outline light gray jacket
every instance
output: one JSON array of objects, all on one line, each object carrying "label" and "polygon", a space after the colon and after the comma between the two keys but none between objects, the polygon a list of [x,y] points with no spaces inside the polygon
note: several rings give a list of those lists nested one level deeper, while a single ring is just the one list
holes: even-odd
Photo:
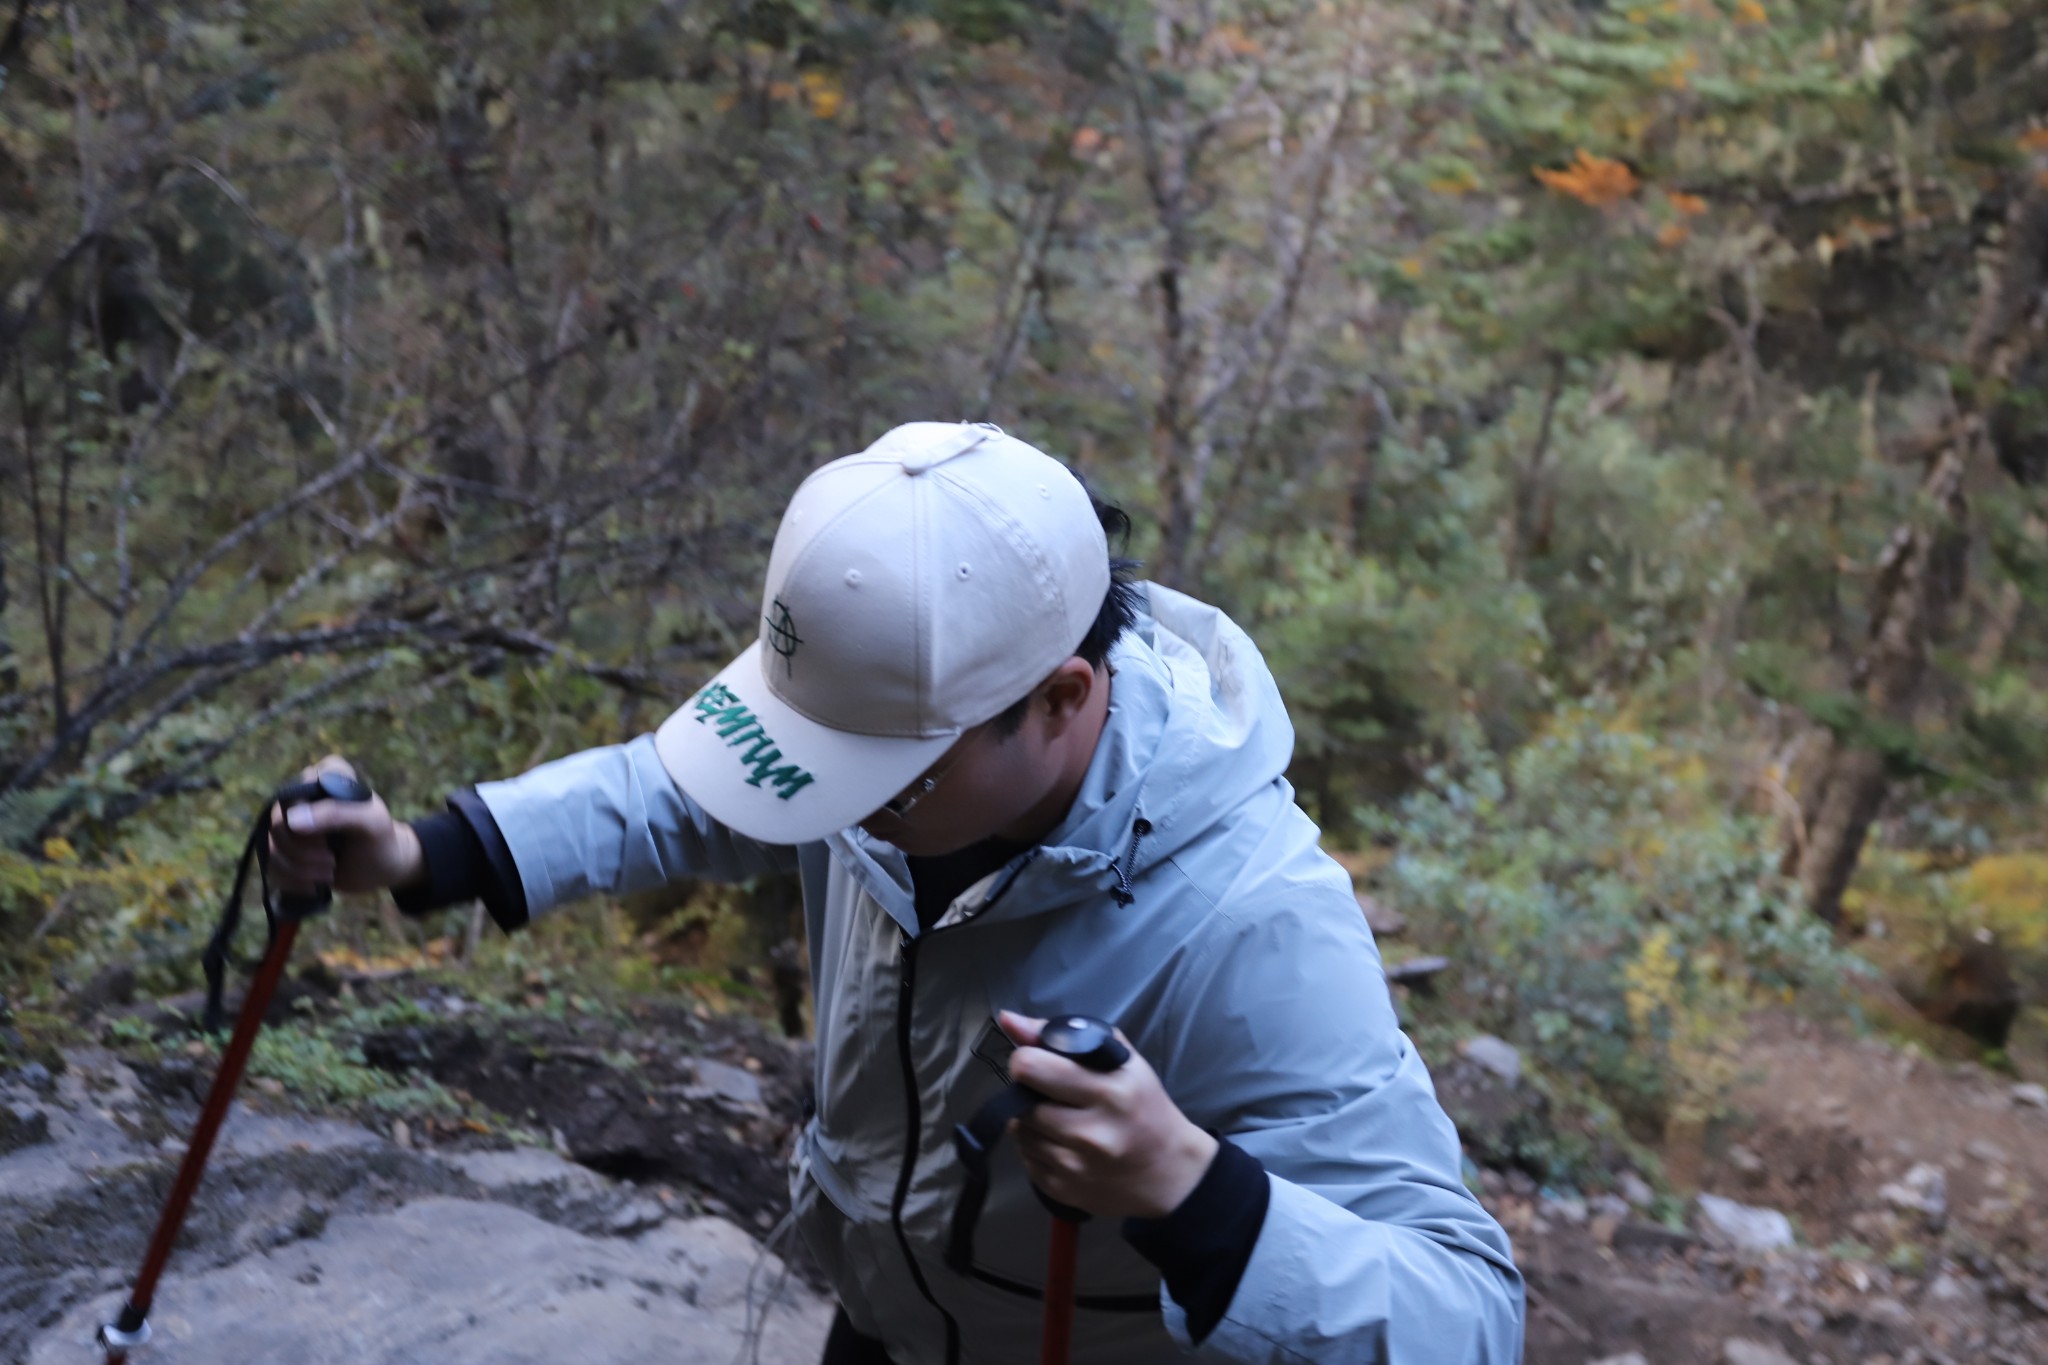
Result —
[{"label": "light gray jacket", "polygon": [[664,774],[649,739],[583,753],[478,790],[508,843],[533,914],[585,894],[648,888],[676,878],[740,879],[770,871],[799,871],[805,892],[817,1028],[817,1114],[802,1136],[791,1189],[802,1233],[860,1332],[883,1339],[898,1365],[946,1365],[950,1331],[964,1365],[1035,1362],[1048,1223],[1008,1146],[997,1155],[972,1278],[947,1271],[942,1252],[963,1176],[949,1134],[1003,1084],[1008,1047],[992,1018],[1004,1006],[1041,1017],[1078,1011],[1118,1022],[1187,1116],[1261,1159],[1270,1179],[1269,1213],[1226,1316],[1196,1348],[1157,1271],[1122,1240],[1114,1218],[1083,1225],[1073,1360],[1079,1365],[1148,1365],[1188,1355],[1224,1362],[1512,1363],[1520,1358],[1523,1295],[1506,1236],[1461,1184],[1459,1141],[1394,1014],[1376,949],[1343,870],[1326,855],[1283,778],[1294,738],[1273,678],[1249,638],[1219,611],[1155,585],[1147,618],[1114,649],[1110,719],[1070,816],[1043,843],[963,893],[930,931],[920,935],[904,856],[854,829],[793,849],[752,842],[717,825]]}]

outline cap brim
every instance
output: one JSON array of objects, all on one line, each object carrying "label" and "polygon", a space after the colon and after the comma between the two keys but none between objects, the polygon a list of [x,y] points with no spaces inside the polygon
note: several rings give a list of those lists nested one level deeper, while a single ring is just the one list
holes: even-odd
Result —
[{"label": "cap brim", "polygon": [[827,727],[799,713],[775,696],[763,681],[758,639],[661,725],[655,736],[658,757],[677,786],[722,825],[750,838],[777,844],[808,843],[853,825],[899,794],[952,746],[958,735],[917,738],[864,735]]}]

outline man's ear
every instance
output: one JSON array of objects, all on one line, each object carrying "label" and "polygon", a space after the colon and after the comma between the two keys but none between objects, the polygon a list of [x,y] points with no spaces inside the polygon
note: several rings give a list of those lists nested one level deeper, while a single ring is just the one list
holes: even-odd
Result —
[{"label": "man's ear", "polygon": [[1055,734],[1060,733],[1086,710],[1089,701],[1102,681],[1094,668],[1080,656],[1071,656],[1041,683],[1034,700],[1034,707],[1046,717],[1050,730]]}]

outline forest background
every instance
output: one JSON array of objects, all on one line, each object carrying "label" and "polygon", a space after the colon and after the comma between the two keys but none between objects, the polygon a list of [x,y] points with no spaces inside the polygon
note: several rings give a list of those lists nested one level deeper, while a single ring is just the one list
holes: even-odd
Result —
[{"label": "forest background", "polygon": [[[1972,1034],[1993,1066],[2048,1034],[2048,634],[2048,4],[1867,0],[1416,0],[1405,4],[972,0],[8,1],[0,24],[0,974],[19,1033],[55,1027],[64,993],[123,963],[157,993],[188,988],[249,817],[275,782],[324,751],[351,754],[403,815],[435,808],[448,788],[648,729],[756,631],[757,585],[782,502],[805,471],[910,418],[990,419],[1060,455],[1135,516],[1148,575],[1225,606],[1267,651],[1300,734],[1291,779],[1366,886],[1452,967],[1406,1008],[1416,1029],[1509,1038],[1590,1133],[1633,1142],[1715,1118],[1744,1017],[1765,1001],[1863,1005],[1893,989]],[[749,1005],[790,922],[785,888],[684,889],[483,942],[465,912],[417,929],[361,904],[319,924],[329,958],[462,964],[544,983],[573,968]]]}]

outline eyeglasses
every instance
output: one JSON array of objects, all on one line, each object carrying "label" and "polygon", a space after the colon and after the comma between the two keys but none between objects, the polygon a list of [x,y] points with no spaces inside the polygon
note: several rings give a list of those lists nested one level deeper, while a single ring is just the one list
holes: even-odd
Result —
[{"label": "eyeglasses", "polygon": [[896,797],[884,803],[881,808],[885,813],[898,820],[905,818],[922,800],[932,792],[957,763],[957,755],[937,770],[928,774]]}]

